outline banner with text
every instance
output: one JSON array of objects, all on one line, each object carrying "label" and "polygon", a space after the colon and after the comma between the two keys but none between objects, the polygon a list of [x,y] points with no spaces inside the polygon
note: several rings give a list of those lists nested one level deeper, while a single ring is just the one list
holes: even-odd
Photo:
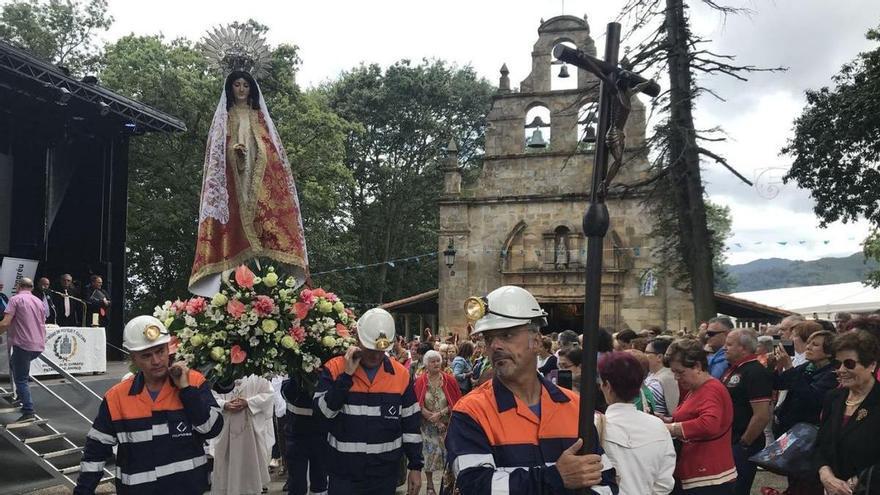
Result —
[{"label": "banner with text", "polygon": [[20,279],[24,277],[34,279],[38,264],[37,260],[24,259],[9,257],[4,257],[0,266],[0,291],[8,297],[14,295],[17,290],[17,284]]},{"label": "banner with text", "polygon": [[[57,364],[65,371],[72,374],[85,373],[106,372],[106,336],[103,328],[61,327],[57,328],[47,328],[47,337],[45,349],[43,355]],[[39,358],[31,362],[31,376],[37,376],[59,374]]]}]

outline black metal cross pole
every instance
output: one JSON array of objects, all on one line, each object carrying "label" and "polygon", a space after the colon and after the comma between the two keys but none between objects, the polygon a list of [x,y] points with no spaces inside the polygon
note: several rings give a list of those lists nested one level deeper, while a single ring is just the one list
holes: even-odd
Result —
[{"label": "black metal cross pole", "polygon": [[640,85],[641,91],[651,96],[659,94],[660,86],[618,66],[618,61],[621,27],[619,23],[609,23],[606,32],[605,60],[600,60],[582,52],[559,44],[553,53],[556,58],[591,72],[600,79],[597,137],[589,204],[583,218],[583,229],[588,241],[585,281],[585,304],[583,334],[582,377],[580,387],[579,437],[585,440],[582,453],[593,452],[598,441],[594,433],[594,414],[596,406],[597,380],[597,355],[602,277],[603,241],[609,227],[610,220],[605,200],[609,150],[606,138],[613,122],[614,105],[618,105],[619,93]]}]

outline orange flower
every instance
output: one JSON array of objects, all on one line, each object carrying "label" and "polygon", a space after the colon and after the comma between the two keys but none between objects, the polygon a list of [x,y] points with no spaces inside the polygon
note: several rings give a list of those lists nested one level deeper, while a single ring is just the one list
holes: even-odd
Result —
[{"label": "orange flower", "polygon": [[240,301],[235,299],[231,299],[228,303],[226,309],[228,313],[232,316],[237,319],[241,317],[245,313],[246,309],[245,305]]},{"label": "orange flower", "polygon": [[309,305],[305,303],[298,302],[293,305],[294,312],[299,320],[303,320],[307,317],[309,310]]},{"label": "orange flower", "polygon": [[230,351],[230,360],[232,364],[240,364],[245,360],[247,356],[247,352],[243,350],[237,345],[233,345]]},{"label": "orange flower", "polygon": [[337,323],[336,325],[336,329],[338,336],[346,338],[350,336],[350,334],[348,329],[344,324],[340,323]]},{"label": "orange flower", "polygon": [[326,297],[326,292],[325,290],[321,288],[317,288],[312,291],[312,296],[313,294],[316,298],[325,297]]},{"label": "orange flower", "polygon": [[235,280],[239,286],[247,288],[253,288],[255,275],[246,265],[242,265],[235,269]]}]

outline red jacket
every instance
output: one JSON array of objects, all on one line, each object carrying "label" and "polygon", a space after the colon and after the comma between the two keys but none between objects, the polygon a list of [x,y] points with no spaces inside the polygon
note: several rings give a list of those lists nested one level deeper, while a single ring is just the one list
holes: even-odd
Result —
[{"label": "red jacket", "polygon": [[[461,393],[457,382],[451,374],[440,372],[443,379],[443,388],[445,396],[450,412],[455,404],[461,397]],[[424,408],[424,402],[428,386],[428,372],[424,372],[414,381],[414,388],[420,407]]]},{"label": "red jacket", "polygon": [[678,457],[674,477],[680,481],[684,490],[707,486],[717,485],[733,481],[737,476],[731,448],[731,428],[733,421],[733,405],[727,389],[719,380],[712,378],[696,389],[688,393],[673,415],[673,422],[680,423],[683,439],[681,451]]}]

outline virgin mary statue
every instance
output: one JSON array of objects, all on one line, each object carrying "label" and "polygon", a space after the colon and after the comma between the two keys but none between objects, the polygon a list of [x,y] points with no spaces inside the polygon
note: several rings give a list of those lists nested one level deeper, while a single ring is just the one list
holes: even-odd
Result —
[{"label": "virgin mary statue", "polygon": [[285,273],[296,278],[299,286],[308,277],[308,259],[296,187],[288,160],[255,78],[269,51],[248,26],[234,25],[211,32],[205,41],[206,53],[216,58],[216,62],[228,72],[207,140],[195,257],[188,288],[194,294],[210,297],[219,292],[222,274],[252,259],[270,260]]}]

